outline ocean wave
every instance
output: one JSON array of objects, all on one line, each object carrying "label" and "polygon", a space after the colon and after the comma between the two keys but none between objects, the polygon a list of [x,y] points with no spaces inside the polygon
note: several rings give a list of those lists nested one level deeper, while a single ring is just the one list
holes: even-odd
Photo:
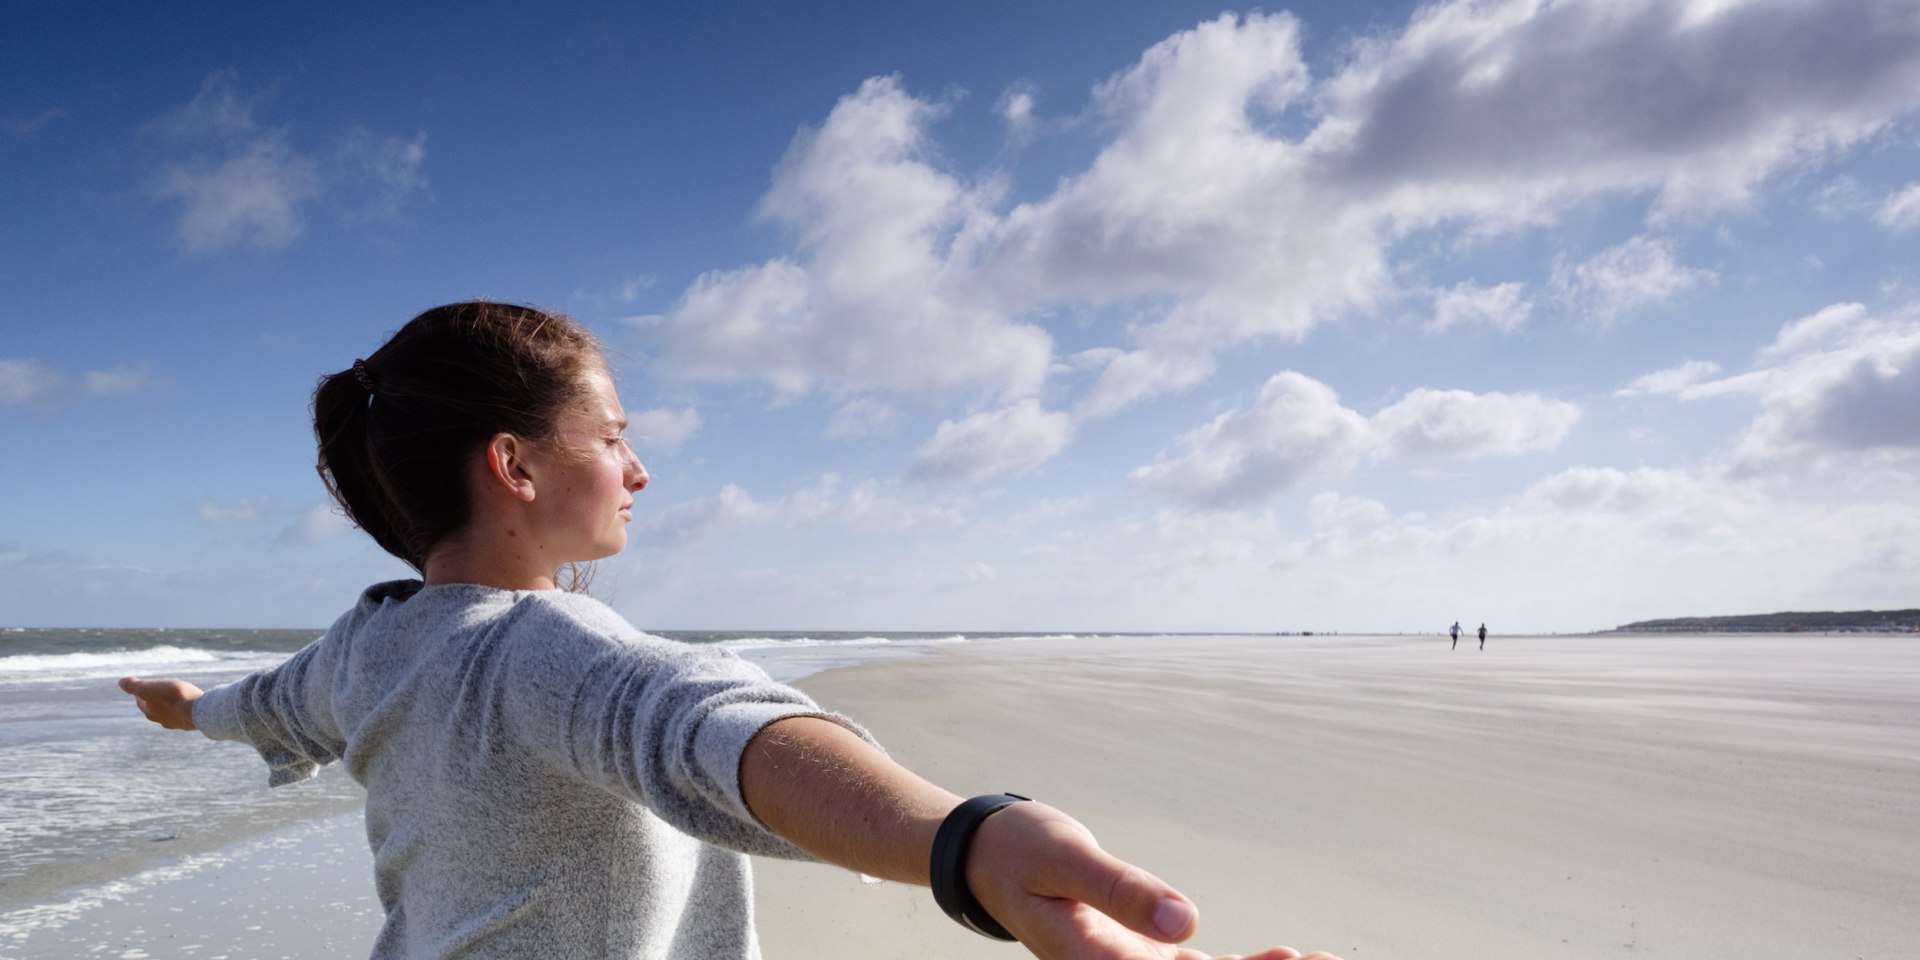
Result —
[{"label": "ocean wave", "polygon": [[213,651],[190,647],[159,646],[141,649],[127,649],[65,654],[26,654],[0,657],[0,682],[47,681],[118,675],[214,665],[224,669],[253,669],[283,660],[287,654],[259,651]]}]

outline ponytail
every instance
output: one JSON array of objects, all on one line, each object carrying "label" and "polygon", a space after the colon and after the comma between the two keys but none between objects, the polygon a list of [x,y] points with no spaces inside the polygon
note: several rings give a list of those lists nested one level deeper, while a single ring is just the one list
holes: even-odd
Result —
[{"label": "ponytail", "polygon": [[332,498],[354,525],[369,533],[383,549],[422,572],[425,557],[408,548],[404,513],[387,487],[372,452],[369,421],[375,396],[366,382],[355,374],[364,374],[364,361],[356,361],[356,368],[324,376],[315,390],[312,411],[318,450],[317,470]]}]

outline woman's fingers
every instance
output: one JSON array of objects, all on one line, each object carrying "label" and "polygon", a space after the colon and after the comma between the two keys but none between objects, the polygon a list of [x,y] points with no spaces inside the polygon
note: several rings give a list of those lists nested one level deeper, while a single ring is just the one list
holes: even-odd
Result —
[{"label": "woman's fingers", "polygon": [[145,680],[132,676],[122,677],[118,684],[120,689],[135,697],[137,706],[147,719],[168,729],[188,730],[195,729],[192,719],[191,707],[202,691],[194,685],[178,680]]}]

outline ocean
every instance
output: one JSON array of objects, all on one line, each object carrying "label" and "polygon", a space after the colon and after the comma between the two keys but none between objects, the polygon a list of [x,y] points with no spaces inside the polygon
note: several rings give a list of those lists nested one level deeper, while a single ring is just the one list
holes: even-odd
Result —
[{"label": "ocean", "polygon": [[[126,879],[178,864],[204,864],[215,852],[297,823],[346,814],[362,806],[363,790],[335,765],[307,784],[269,791],[264,766],[250,747],[162,729],[147,722],[115,684],[120,676],[179,677],[209,688],[276,664],[321,635],[321,630],[69,629],[0,628],[0,768],[6,771],[0,797],[0,953],[38,929],[72,923],[76,915],[125,895]],[[892,657],[915,656],[944,644],[1020,639],[1031,635],[898,632],[655,631],[673,640],[730,647],[786,683],[824,669]]]}]

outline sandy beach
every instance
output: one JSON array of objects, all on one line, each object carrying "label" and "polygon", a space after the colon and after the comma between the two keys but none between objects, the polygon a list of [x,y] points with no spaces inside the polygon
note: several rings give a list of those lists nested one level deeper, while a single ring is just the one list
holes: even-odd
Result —
[{"label": "sandy beach", "polygon": [[[1698,960],[1755,956],[1910,958],[1920,927],[1920,645],[1913,637],[1493,638],[1485,652],[1436,640],[1337,637],[1050,641],[971,645],[923,660],[828,672],[803,684],[824,703],[862,718],[900,760],[963,793],[1014,790],[1051,801],[1089,824],[1109,850],[1149,868],[1197,900],[1203,919],[1194,945],[1220,953],[1278,942],[1338,952],[1351,960],[1661,956]],[[1005,957],[1005,950],[944,920],[922,890],[864,886],[848,874],[770,863],[761,871],[761,935],[769,958]]]},{"label": "sandy beach", "polygon": [[[925,656],[824,671],[798,683],[826,705],[861,719],[902,762],[964,794],[1013,789],[1054,803],[1089,824],[1109,850],[1151,869],[1196,899],[1203,916],[1195,945],[1221,953],[1278,942],[1333,951],[1352,960],[1660,956],[1694,959],[1770,955],[1892,959],[1912,955],[1920,885],[1920,643],[1910,637],[1499,638],[1482,651],[1432,638],[1179,637],[954,643]],[[363,956],[378,922],[357,815],[324,817],[118,882],[49,898],[34,916],[0,910],[0,953],[13,957],[317,957]],[[922,888],[868,883],[838,868],[757,860],[762,947],[769,959],[1013,956],[945,919]]]}]

